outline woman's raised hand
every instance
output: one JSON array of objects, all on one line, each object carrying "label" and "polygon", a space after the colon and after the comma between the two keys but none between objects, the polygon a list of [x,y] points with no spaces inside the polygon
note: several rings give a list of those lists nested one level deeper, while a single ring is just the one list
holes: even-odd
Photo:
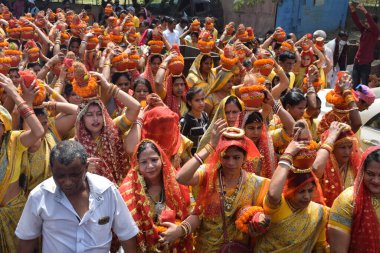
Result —
[{"label": "woman's raised hand", "polygon": [[210,145],[215,149],[217,146],[219,141],[222,134],[225,130],[227,126],[227,122],[223,119],[218,119],[215,123],[213,128],[212,131],[210,141]]}]

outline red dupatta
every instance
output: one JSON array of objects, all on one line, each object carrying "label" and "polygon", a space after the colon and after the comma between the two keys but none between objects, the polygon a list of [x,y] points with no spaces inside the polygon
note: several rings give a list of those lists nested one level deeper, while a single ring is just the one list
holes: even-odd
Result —
[{"label": "red dupatta", "polygon": [[[344,189],[344,185],[342,185],[342,178],[340,174],[340,169],[335,157],[333,153],[330,153],[329,158],[326,165],[323,176],[320,182],[323,190],[323,194],[327,206],[331,207],[334,201],[338,196]],[[335,145],[340,142],[348,141],[352,141],[353,145],[352,152],[350,156],[349,165],[353,170],[355,177],[357,174],[357,169],[359,168],[361,153],[360,149],[358,146],[358,142],[356,137],[352,130],[348,130],[341,133],[335,143]],[[324,142],[328,136],[328,131],[327,129],[321,137],[321,142]]]},{"label": "red dupatta", "polygon": [[363,155],[357,176],[354,184],[353,221],[351,233],[351,242],[349,250],[350,253],[376,253],[380,252],[380,225],[377,218],[376,212],[371,199],[371,195],[363,181],[365,170],[365,161],[370,154],[380,149],[380,146],[370,147]]},{"label": "red dupatta", "polygon": [[[93,173],[103,176],[117,184],[121,183],[128,171],[128,158],[124,150],[122,140],[118,129],[109,115],[103,103],[97,99],[93,99],[82,103],[79,107],[79,111],[76,123],[76,133],[75,140],[79,142],[84,146],[89,157],[99,158],[101,160],[97,164],[96,169]],[[91,104],[98,105],[101,109],[103,117],[103,127],[98,140],[94,140],[90,132],[85,128],[83,117]]]},{"label": "red dupatta", "polygon": [[[164,188],[165,200],[165,205],[176,212],[176,218],[182,221],[186,219],[189,214],[188,209],[190,202],[189,192],[188,187],[178,184],[175,178],[176,174],[175,170],[171,165],[170,161],[165,153],[158,145],[151,140],[145,139],[137,146],[132,163],[132,168],[127,175],[120,187],[119,190],[133,217],[140,231],[137,236],[137,243],[142,252],[149,252],[153,249],[161,249],[161,246],[158,241],[159,239],[159,234],[154,223],[149,198],[146,191],[145,181],[139,172],[139,168],[137,158],[137,149],[145,142],[150,142],[157,147],[163,164],[162,171],[162,176]],[[192,237],[190,236],[180,240],[180,242],[172,246],[170,251],[177,250],[177,252],[192,252]]]},{"label": "red dupatta", "polygon": [[[240,139],[230,139],[224,136],[222,136],[216,149],[214,153],[207,159],[205,172],[204,177],[200,185],[199,195],[198,196],[194,213],[198,215],[203,215],[206,217],[216,217],[220,215],[220,211],[219,190],[216,184],[217,179],[218,175],[218,171],[221,166],[220,161],[221,157],[228,148],[234,146],[241,148],[247,152],[246,156],[248,161],[253,160],[259,158],[260,154],[253,142],[248,138],[244,136]],[[212,203],[214,199],[216,203]]]}]

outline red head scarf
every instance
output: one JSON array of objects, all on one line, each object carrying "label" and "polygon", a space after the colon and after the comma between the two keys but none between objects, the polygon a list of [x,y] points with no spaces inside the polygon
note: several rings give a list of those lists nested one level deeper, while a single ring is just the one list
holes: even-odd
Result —
[{"label": "red head scarf", "polygon": [[[321,183],[325,200],[327,206],[331,206],[336,197],[344,190],[344,185],[342,185],[342,179],[340,173],[340,169],[335,157],[333,153],[330,154],[325,170]],[[349,165],[352,169],[355,175],[357,174],[357,170],[360,163],[361,152],[358,146],[358,142],[356,136],[352,130],[346,130],[340,134],[338,138],[335,143],[335,145],[340,142],[347,141],[352,141],[353,146],[351,155],[350,156]],[[328,131],[327,129],[321,137],[321,141],[323,142],[327,139],[328,135]]]},{"label": "red head scarf", "polygon": [[352,253],[359,252],[372,253],[376,253],[380,252],[380,225],[378,221],[375,209],[372,203],[371,196],[363,181],[365,167],[364,166],[365,161],[370,154],[376,151],[380,150],[380,146],[376,146],[370,148],[363,154],[357,177],[356,178],[354,186],[354,200],[353,221],[351,233],[351,242],[349,252]]},{"label": "red head scarf", "polygon": [[310,49],[306,51],[302,51],[300,55],[301,57],[308,56],[310,57],[310,64],[307,66],[301,66],[304,67],[308,68],[315,60],[315,57],[313,51]]},{"label": "red head scarf", "polygon": [[150,139],[154,141],[163,149],[167,156],[171,158],[173,155],[177,154],[179,148],[181,144],[181,139],[179,127],[179,116],[167,107],[159,106],[145,113],[143,121],[142,136],[143,139]]},{"label": "red head scarf", "polygon": [[[99,99],[94,99],[89,101],[84,102],[80,105],[76,123],[76,134],[75,139],[83,145],[88,153],[89,157],[96,157],[101,159],[101,161],[98,165],[95,173],[108,178],[113,182],[117,184],[121,183],[128,171],[128,158],[124,150],[122,140],[120,137],[121,134],[108,113],[103,103]],[[103,117],[103,126],[98,141],[94,140],[84,124],[83,117],[87,111],[90,105],[96,105],[100,107]]]},{"label": "red head scarf", "polygon": [[[133,156],[132,167],[120,187],[119,190],[133,217],[140,231],[137,236],[137,241],[139,249],[145,249],[145,252],[149,252],[154,248],[161,248],[158,242],[159,238],[159,235],[154,223],[147,191],[145,188],[146,183],[139,171],[137,152],[140,146],[147,142],[151,143],[158,149],[162,164],[162,178],[164,189],[165,199],[165,203],[167,207],[176,212],[176,219],[185,220],[189,214],[188,210],[190,203],[189,191],[187,187],[178,184],[175,178],[176,175],[175,170],[171,165],[170,160],[159,146],[151,140],[144,139],[136,148],[136,150]],[[174,245],[171,249],[175,249],[179,252],[192,252],[192,237],[188,237],[180,240],[180,243]]]},{"label": "red head scarf", "polygon": [[325,205],[323,198],[322,188],[321,187],[318,179],[313,172],[305,173],[293,173],[291,170],[288,175],[285,187],[283,191],[285,199],[293,195],[303,187],[309,183],[314,182],[316,188],[314,196],[312,200],[323,205]]},{"label": "red head scarf", "polygon": [[[262,125],[262,129],[260,137],[259,145],[257,147],[260,153],[261,161],[261,169],[260,173],[257,173],[257,170],[247,170],[250,172],[257,174],[262,177],[271,178],[274,171],[277,163],[277,159],[274,150],[272,139],[266,128],[265,122],[261,121]],[[250,111],[242,111],[239,115],[238,119],[236,123],[237,127],[244,129],[246,124],[247,119],[252,112]],[[252,166],[244,166],[244,169],[248,169]]]},{"label": "red head scarf", "polygon": [[218,171],[221,167],[220,160],[223,153],[230,147],[238,147],[242,149],[246,152],[247,161],[251,161],[259,158],[260,154],[253,142],[248,138],[244,136],[239,139],[230,139],[224,136],[222,136],[216,149],[214,153],[209,157],[207,161],[207,165],[205,173],[204,178],[200,186],[200,189],[195,209],[195,213],[199,215],[203,213],[207,217],[214,217],[220,215],[220,206],[221,204],[219,200],[219,189],[217,189],[216,182]]},{"label": "red head scarf", "polygon": [[176,113],[180,116],[180,104],[178,104],[178,99],[173,93],[173,89],[174,79],[177,78],[181,78],[185,84],[185,89],[182,96],[182,101],[186,101],[185,97],[188,90],[189,88],[185,77],[182,73],[180,76],[175,76],[171,74],[168,74],[165,78],[165,83],[167,91],[166,94],[165,103],[172,111]]}]

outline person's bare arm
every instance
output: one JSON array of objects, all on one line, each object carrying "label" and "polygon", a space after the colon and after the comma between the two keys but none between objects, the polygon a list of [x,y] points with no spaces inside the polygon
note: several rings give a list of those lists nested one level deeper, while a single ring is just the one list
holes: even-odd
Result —
[{"label": "person's bare arm", "polygon": [[287,90],[289,86],[289,80],[281,66],[279,66],[277,62],[273,59],[275,63],[275,67],[274,69],[280,80],[278,84],[274,87],[273,88],[271,92],[274,98],[275,99],[279,99],[283,91]]},{"label": "person's bare arm", "polygon": [[44,102],[44,107],[51,111],[56,111],[54,112],[60,113],[56,116],[55,121],[55,125],[58,132],[61,137],[66,135],[74,126],[76,121],[78,106],[67,102]]},{"label": "person's bare arm", "polygon": [[17,253],[31,253],[35,252],[36,248],[37,248],[38,238],[30,240],[24,240],[18,239],[18,244]]},{"label": "person's bare arm", "polygon": [[120,242],[122,247],[124,251],[124,252],[129,253],[137,253],[137,249],[136,236],[128,240],[122,241]]},{"label": "person's bare arm", "polygon": [[[17,107],[21,111],[29,111],[24,114],[24,119],[27,125],[29,126],[30,130],[25,131],[21,133],[20,140],[21,144],[26,147],[30,147],[40,138],[44,135],[44,130],[40,122],[34,113],[32,107],[27,105],[27,104],[17,91],[11,79],[4,75],[0,73],[0,86],[3,87],[8,96],[14,101]],[[34,90],[34,94],[38,93],[38,88]],[[32,90],[35,86],[35,84],[31,84]]]},{"label": "person's bare arm", "polygon": [[317,152],[316,158],[312,166],[313,171],[317,177],[318,178],[322,178],[324,173],[324,172],[327,162],[329,159],[330,152],[332,152],[334,145],[335,142],[344,127],[336,121],[333,121],[329,129],[329,133],[326,139],[322,144],[320,149]]},{"label": "person's bare arm", "polygon": [[330,227],[328,227],[327,234],[328,241],[330,245],[330,253],[348,253],[350,244],[351,235],[340,230]]},{"label": "person's bare arm", "polygon": [[119,88],[115,86],[112,86],[100,73],[96,72],[90,72],[90,74],[96,76],[99,81],[100,79],[100,85],[108,92],[112,92],[112,89],[115,88],[113,96],[123,104],[127,109],[125,113],[125,117],[126,116],[128,120],[132,121],[132,122],[136,120],[141,108],[140,103],[133,97]]},{"label": "person's bare arm", "polygon": [[[194,157],[193,157],[185,163],[180,169],[177,174],[176,177],[177,182],[184,185],[198,185],[199,181],[199,176],[196,172],[200,165],[199,161]],[[227,126],[227,124],[224,120],[218,119],[215,124],[210,141],[211,147],[214,151],[219,141],[220,136]],[[210,155],[210,151],[206,147],[197,153],[200,158],[204,161]]]},{"label": "person's bare arm", "polygon": [[[281,202],[283,189],[285,185],[288,174],[291,167],[291,164],[286,161],[280,159],[278,165],[271,179],[268,191],[266,196],[270,206],[278,206]],[[297,154],[302,147],[301,143],[296,141],[299,135],[302,130],[298,130],[294,137],[295,140],[291,141],[285,150],[284,154],[289,154],[292,158]]]}]

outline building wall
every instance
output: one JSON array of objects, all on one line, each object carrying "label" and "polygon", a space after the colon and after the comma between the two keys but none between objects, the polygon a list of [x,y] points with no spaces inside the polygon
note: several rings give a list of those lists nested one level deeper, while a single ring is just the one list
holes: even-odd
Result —
[{"label": "building wall", "polygon": [[316,30],[321,29],[327,32],[331,32],[345,27],[348,4],[348,0],[283,0],[278,4],[276,20],[276,26],[282,26],[286,32],[294,32],[297,36],[301,36],[307,33],[312,33]]},{"label": "building wall", "polygon": [[247,26],[250,26],[254,28],[254,32],[256,36],[261,36],[265,34],[269,30],[274,29],[276,13],[276,4],[269,0],[266,0],[264,3],[256,5],[253,7],[244,7],[240,12],[235,12],[233,8],[233,0],[220,0],[223,6],[224,14],[224,23],[226,24],[232,21],[237,25],[241,23]]}]

